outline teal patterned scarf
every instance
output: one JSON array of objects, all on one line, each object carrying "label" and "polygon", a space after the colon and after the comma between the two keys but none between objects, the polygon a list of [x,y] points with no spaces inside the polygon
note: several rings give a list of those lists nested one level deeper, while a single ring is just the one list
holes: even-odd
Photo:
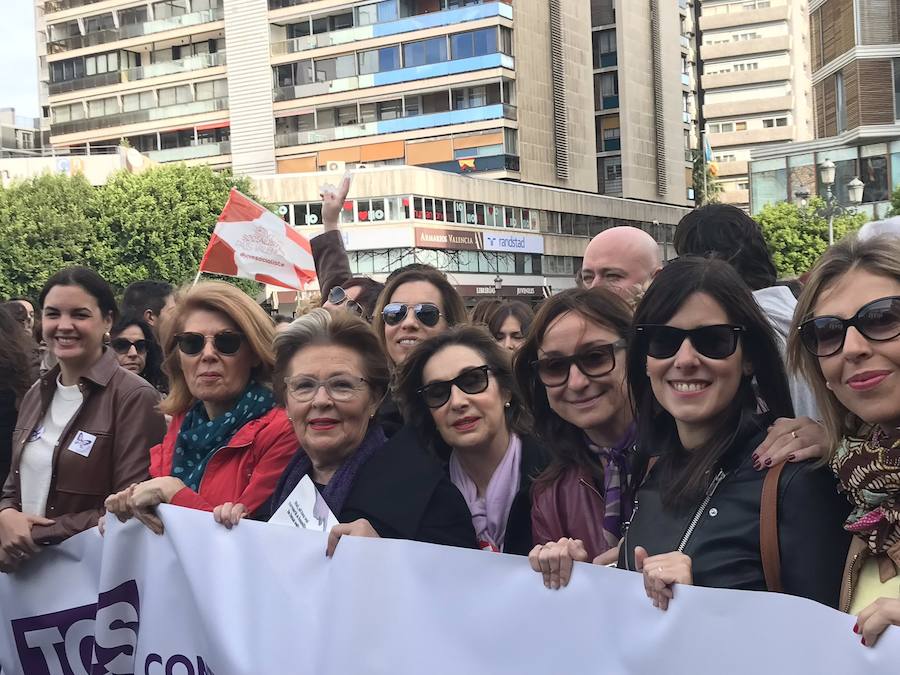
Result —
[{"label": "teal patterned scarf", "polygon": [[171,475],[182,480],[186,486],[196,492],[209,461],[216,451],[228,443],[236,431],[249,422],[264,415],[274,407],[274,398],[271,389],[251,381],[232,409],[214,420],[210,421],[204,405],[199,401],[188,411],[182,423],[177,439],[174,454]]}]

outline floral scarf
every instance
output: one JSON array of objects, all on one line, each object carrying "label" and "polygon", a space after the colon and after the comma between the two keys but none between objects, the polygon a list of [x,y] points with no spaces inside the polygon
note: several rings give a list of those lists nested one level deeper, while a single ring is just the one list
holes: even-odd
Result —
[{"label": "floral scarf", "polygon": [[876,427],[866,439],[848,437],[843,440],[832,462],[832,468],[840,481],[842,489],[855,507],[845,523],[845,529],[865,540],[872,554],[890,554],[895,564],[900,565],[900,484],[900,440],[891,442],[880,427]]},{"label": "floral scarf", "polygon": [[171,475],[181,479],[188,488],[197,491],[208,462],[216,451],[227,444],[236,432],[247,423],[268,413],[275,405],[273,394],[269,388],[251,381],[232,409],[211,421],[202,402],[198,401],[187,413],[181,425],[177,438],[173,459]]}]

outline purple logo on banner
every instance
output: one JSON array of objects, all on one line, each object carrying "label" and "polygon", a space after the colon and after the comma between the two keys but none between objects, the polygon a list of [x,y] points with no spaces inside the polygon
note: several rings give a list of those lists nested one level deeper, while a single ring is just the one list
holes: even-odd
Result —
[{"label": "purple logo on banner", "polygon": [[[100,595],[97,603],[34,617],[18,619],[11,622],[20,661],[24,672],[33,675],[134,675],[134,649],[137,643],[140,603],[136,581],[129,581]],[[96,651],[99,662],[93,663],[95,625],[98,621],[106,630],[106,637],[111,638],[114,644],[97,645]]]}]

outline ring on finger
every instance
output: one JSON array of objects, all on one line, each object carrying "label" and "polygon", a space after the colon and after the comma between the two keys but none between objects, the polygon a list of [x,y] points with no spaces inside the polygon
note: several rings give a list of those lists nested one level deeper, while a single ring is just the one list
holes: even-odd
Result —
[{"label": "ring on finger", "polygon": [[792,438],[796,440],[797,438],[798,440],[798,436],[795,430],[792,430],[791,433]]}]

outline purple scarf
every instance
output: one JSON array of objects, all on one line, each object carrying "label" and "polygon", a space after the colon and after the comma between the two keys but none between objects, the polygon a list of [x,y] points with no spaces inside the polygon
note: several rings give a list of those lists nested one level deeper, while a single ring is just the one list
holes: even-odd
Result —
[{"label": "purple scarf", "polygon": [[636,427],[632,422],[623,438],[613,447],[597,447],[585,434],[585,439],[588,448],[598,459],[603,469],[604,477],[603,493],[605,508],[603,523],[604,537],[609,548],[614,548],[622,538],[623,523],[630,520],[633,507],[633,496],[629,478],[630,473],[629,456],[633,449],[636,437]]},{"label": "purple scarf", "polygon": [[450,455],[449,468],[451,482],[459,489],[466,501],[470,511],[479,547],[484,550],[503,551],[506,527],[513,501],[519,489],[522,446],[521,440],[515,433],[510,433],[510,441],[504,456],[494,471],[484,495],[479,497],[476,485],[462,467],[455,451]]},{"label": "purple scarf", "polygon": [[[321,494],[328,506],[338,519],[348,495],[352,488],[359,470],[386,442],[386,436],[379,425],[372,423],[357,450],[346,459],[334,474],[328,484],[321,490]],[[272,498],[269,513],[274,513],[282,503],[286,500],[302,478],[311,473],[313,463],[301,447],[283,472]]]}]

